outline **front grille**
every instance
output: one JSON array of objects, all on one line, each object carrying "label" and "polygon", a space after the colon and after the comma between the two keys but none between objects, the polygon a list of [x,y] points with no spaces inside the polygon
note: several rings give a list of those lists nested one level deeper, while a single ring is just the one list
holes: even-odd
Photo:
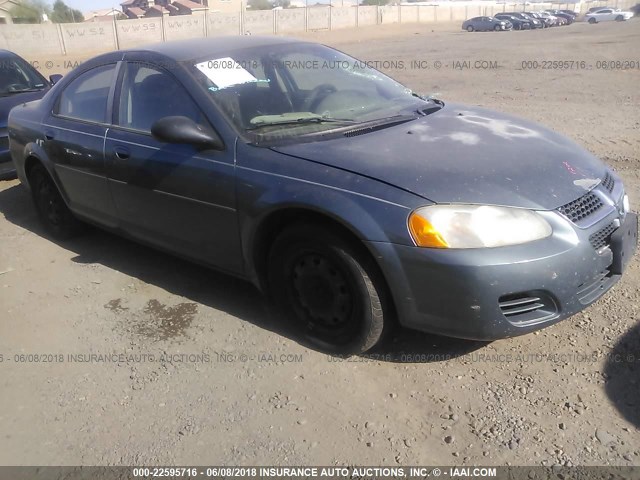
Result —
[{"label": "front grille", "polygon": [[557,314],[557,309],[552,299],[547,295],[541,292],[523,292],[515,294],[505,295],[499,298],[498,302],[500,310],[510,323],[516,326],[524,326],[533,324],[550,319]]},{"label": "front grille", "polygon": [[596,232],[590,235],[589,240],[594,249],[598,250],[605,246],[609,244],[610,239],[611,235],[616,229],[616,227],[613,222],[602,228]]},{"label": "front grille", "polygon": [[574,223],[578,223],[594,213],[604,206],[604,205],[600,198],[592,192],[586,194],[578,199],[573,201],[558,208],[561,213]]},{"label": "front grille", "polygon": [[611,193],[612,193],[615,185],[615,180],[611,174],[607,171],[602,181],[602,186]]}]

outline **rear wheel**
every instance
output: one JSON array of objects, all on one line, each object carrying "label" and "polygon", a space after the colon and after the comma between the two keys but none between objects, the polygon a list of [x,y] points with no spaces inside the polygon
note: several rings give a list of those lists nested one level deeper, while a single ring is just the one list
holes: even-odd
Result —
[{"label": "rear wheel", "polygon": [[473,32],[474,31],[474,27],[472,25],[468,25],[470,26],[467,26],[466,30],[469,32]]},{"label": "rear wheel", "polygon": [[386,297],[384,284],[369,259],[341,237],[324,228],[309,225],[286,229],[275,241],[270,252],[268,262],[268,273],[270,293],[277,306],[301,335],[313,345],[324,351],[340,354],[358,354],[369,350],[381,340],[386,326],[390,323],[385,312]]},{"label": "rear wheel", "polygon": [[61,195],[46,169],[40,163],[33,167],[29,173],[29,179],[32,193],[32,197],[39,217],[48,232],[55,238],[61,240],[65,240],[77,235],[83,230],[84,226],[80,221],[76,219],[66,205]]}]

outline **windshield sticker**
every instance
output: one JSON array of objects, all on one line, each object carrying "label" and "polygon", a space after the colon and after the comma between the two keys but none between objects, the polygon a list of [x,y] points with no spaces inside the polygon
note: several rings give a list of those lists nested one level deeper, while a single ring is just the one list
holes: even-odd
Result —
[{"label": "windshield sticker", "polygon": [[202,62],[195,65],[205,76],[215,84],[216,89],[220,89],[251,82],[258,82],[256,78],[233,59],[228,57]]}]

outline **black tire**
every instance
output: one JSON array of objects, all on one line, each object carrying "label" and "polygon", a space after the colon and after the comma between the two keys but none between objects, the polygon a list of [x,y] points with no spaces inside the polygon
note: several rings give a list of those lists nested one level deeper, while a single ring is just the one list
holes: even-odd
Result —
[{"label": "black tire", "polygon": [[474,27],[472,25],[468,25],[470,26],[467,26],[466,30],[469,32],[473,32],[474,31]]},{"label": "black tire", "polygon": [[40,163],[33,167],[29,173],[29,179],[32,195],[36,210],[41,221],[50,235],[59,240],[66,240],[78,235],[84,230],[84,224],[75,218],[68,208],[56,186],[46,169]]},{"label": "black tire", "polygon": [[593,24],[597,23],[597,20],[594,18],[589,18],[588,22],[589,24]]},{"label": "black tire", "polygon": [[498,25],[497,24],[494,28],[494,31],[500,31],[501,29],[502,28]]},{"label": "black tire", "polygon": [[618,15],[615,20],[619,22],[624,21],[624,17],[622,15]]},{"label": "black tire", "polygon": [[368,351],[381,341],[391,324],[386,306],[386,289],[371,261],[349,242],[325,228],[311,225],[304,225],[287,229],[276,239],[269,253],[268,264],[269,293],[281,313],[290,321],[297,332],[313,346],[328,353],[350,355]]}]

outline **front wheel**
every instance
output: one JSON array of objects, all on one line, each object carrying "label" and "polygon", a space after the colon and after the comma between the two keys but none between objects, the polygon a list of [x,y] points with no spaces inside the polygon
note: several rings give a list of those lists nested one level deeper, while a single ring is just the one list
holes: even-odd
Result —
[{"label": "front wheel", "polygon": [[474,27],[470,25],[465,29],[469,32],[473,32],[474,31]]},{"label": "front wheel", "polygon": [[622,15],[618,15],[615,20],[619,22],[624,21],[624,17]]},{"label": "front wheel", "polygon": [[589,24],[595,24],[597,22],[595,18],[590,18],[588,21]]},{"label": "front wheel", "polygon": [[379,343],[388,324],[385,288],[383,282],[369,259],[341,237],[324,228],[309,225],[286,229],[275,241],[270,251],[268,262],[268,274],[270,295],[279,309],[303,337],[320,350],[336,354],[361,354]]},{"label": "front wheel", "polygon": [[84,226],[80,221],[75,218],[67,206],[56,186],[46,169],[40,163],[33,167],[29,173],[29,179],[34,203],[39,217],[48,232],[55,238],[61,240],[65,240],[73,237],[82,232]]},{"label": "front wheel", "polygon": [[498,25],[497,24],[494,28],[494,31],[500,31],[501,29],[502,28]]}]

